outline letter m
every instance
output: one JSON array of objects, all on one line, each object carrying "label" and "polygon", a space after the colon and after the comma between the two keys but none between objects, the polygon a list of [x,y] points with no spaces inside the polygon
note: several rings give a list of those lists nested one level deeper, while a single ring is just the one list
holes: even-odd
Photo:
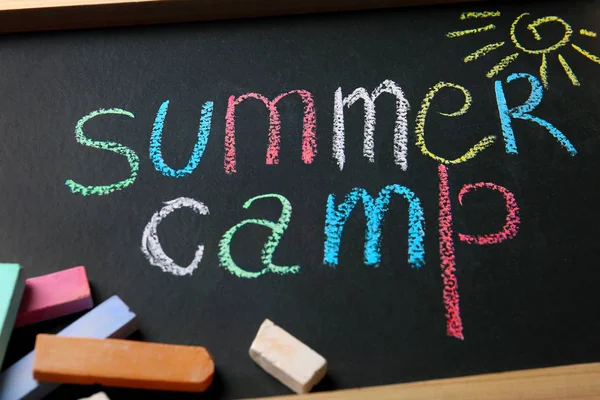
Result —
[{"label": "letter m", "polygon": [[364,127],[363,154],[370,162],[374,162],[374,134],[376,122],[375,100],[383,93],[388,93],[396,96],[396,116],[393,145],[394,157],[396,165],[400,165],[403,171],[408,169],[407,152],[408,135],[407,126],[407,113],[409,109],[409,104],[401,88],[394,82],[390,80],[385,80],[369,95],[365,88],[357,88],[348,96],[343,98],[341,87],[336,90],[334,99],[333,144],[333,155],[340,169],[343,169],[345,162],[345,139],[344,106],[351,107],[357,100],[362,99],[364,104]]},{"label": "letter m", "polygon": [[316,153],[316,140],[315,136],[316,126],[316,118],[314,105],[314,101],[310,92],[300,89],[281,94],[271,101],[262,95],[257,93],[247,93],[238,97],[230,96],[227,109],[226,116],[225,153],[225,171],[229,174],[236,172],[235,124],[235,107],[248,98],[253,98],[262,101],[269,111],[270,115],[269,140],[266,157],[266,164],[279,164],[280,134],[280,119],[277,104],[283,98],[291,94],[299,94],[304,105],[302,143],[302,159],[305,164],[311,164]]},{"label": "letter m", "polygon": [[409,225],[408,232],[408,262],[411,267],[418,268],[424,264],[424,216],[420,201],[413,192],[403,186],[395,184],[383,188],[376,199],[370,196],[364,188],[354,188],[346,196],[343,202],[336,208],[334,195],[330,194],[327,203],[325,229],[324,264],[335,267],[338,263],[338,257],[343,229],[351,213],[358,201],[362,200],[366,218],[366,230],[364,252],[364,263],[370,266],[378,267],[380,260],[381,232],[381,225],[384,215],[387,210],[392,194],[402,195],[408,202]]}]

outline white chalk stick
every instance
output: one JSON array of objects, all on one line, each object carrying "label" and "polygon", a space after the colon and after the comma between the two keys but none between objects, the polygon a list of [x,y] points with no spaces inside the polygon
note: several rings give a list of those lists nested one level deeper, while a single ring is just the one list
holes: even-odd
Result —
[{"label": "white chalk stick", "polygon": [[82,398],[79,400],[110,400],[108,396],[103,392],[99,392],[87,398]]},{"label": "white chalk stick", "polygon": [[261,326],[250,348],[249,355],[259,366],[293,391],[299,394],[307,393],[325,376],[327,369],[327,361],[319,354],[271,321],[266,319]]}]

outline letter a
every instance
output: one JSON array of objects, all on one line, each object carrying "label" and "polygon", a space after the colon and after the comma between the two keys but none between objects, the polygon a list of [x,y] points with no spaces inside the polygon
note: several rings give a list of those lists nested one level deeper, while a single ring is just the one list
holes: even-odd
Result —
[{"label": "letter a", "polygon": [[[279,220],[275,222],[263,219],[247,219],[231,227],[223,236],[219,244],[219,257],[221,266],[228,270],[235,275],[242,278],[256,278],[268,272],[279,273],[277,274],[298,273],[300,266],[277,266],[273,264],[272,259],[273,255],[280,240],[290,221],[292,209],[290,202],[283,196],[276,194],[267,194],[254,197],[244,203],[243,208],[247,209],[256,200],[266,198],[276,198],[282,203],[282,210]],[[263,247],[261,260],[265,268],[257,272],[247,271],[237,265],[232,258],[230,251],[230,244],[236,231],[246,224],[254,224],[264,226],[272,230],[272,233]]]}]

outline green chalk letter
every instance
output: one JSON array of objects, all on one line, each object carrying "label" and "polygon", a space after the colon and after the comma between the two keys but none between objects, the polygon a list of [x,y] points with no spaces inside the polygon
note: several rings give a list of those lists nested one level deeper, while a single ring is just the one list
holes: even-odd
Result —
[{"label": "green chalk letter", "polygon": [[110,109],[101,109],[94,111],[83,117],[76,124],[75,135],[77,142],[86,146],[110,151],[125,156],[130,165],[131,173],[129,178],[109,185],[101,186],[85,186],[68,179],[65,183],[73,193],[80,194],[84,196],[93,195],[106,195],[118,190],[121,190],[130,185],[135,181],[139,170],[139,158],[134,151],[127,147],[118,143],[112,142],[96,141],[86,137],[82,126],[89,120],[99,115],[112,114],[124,115],[134,119],[134,114],[125,110],[114,108]]},{"label": "green chalk letter", "polygon": [[[272,258],[278,244],[291,218],[292,207],[289,201],[283,196],[276,194],[265,194],[263,195],[254,197],[245,202],[243,206],[246,210],[256,200],[266,198],[276,198],[282,203],[282,211],[279,219],[276,223],[268,220],[260,219],[247,219],[231,227],[223,236],[219,244],[219,257],[221,265],[235,275],[242,278],[256,278],[268,272],[279,273],[277,274],[297,273],[301,266],[277,266],[272,263]],[[234,234],[238,229],[247,224],[257,224],[271,229],[272,233],[263,247],[261,259],[262,263],[265,267],[261,271],[253,272],[245,270],[237,265],[233,260],[230,251],[230,244]]]}]

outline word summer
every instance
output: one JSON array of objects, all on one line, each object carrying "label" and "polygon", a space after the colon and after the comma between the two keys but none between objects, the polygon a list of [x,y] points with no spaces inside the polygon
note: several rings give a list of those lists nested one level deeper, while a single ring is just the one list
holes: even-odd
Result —
[{"label": "word summer", "polygon": [[[343,229],[358,203],[362,202],[366,218],[364,261],[366,265],[377,267],[380,261],[381,230],[382,222],[392,196],[396,195],[405,198],[408,208],[408,264],[413,268],[419,268],[425,264],[424,230],[424,212],[418,195],[404,185],[392,184],[382,188],[375,198],[361,187],[354,188],[342,198],[332,193],[328,196],[325,207],[323,264],[333,267],[337,266]],[[438,162],[439,194],[439,245],[448,336],[464,339],[459,307],[459,298],[454,245],[453,222],[447,166],[466,162],[484,151],[497,140],[496,136],[484,137],[456,159],[447,159],[430,151],[426,145],[425,131],[426,121],[430,106],[436,95],[443,90],[461,91],[465,101],[456,112],[440,114],[451,118],[467,113],[472,103],[472,97],[466,87],[453,83],[440,82],[431,88],[424,97],[415,122],[416,144],[422,153]],[[275,198],[282,204],[279,220],[249,219],[239,222],[225,232],[220,240],[218,251],[221,266],[236,276],[242,278],[256,278],[268,273],[285,274],[297,274],[302,267],[273,265],[272,257],[292,217],[292,207],[289,200],[278,194],[266,194],[249,199],[243,205],[244,209],[263,198]],[[364,131],[363,154],[369,161],[374,162],[374,134],[376,119],[375,100],[384,93],[394,96],[396,109],[393,148],[395,163],[405,172],[408,168],[407,152],[408,136],[408,113],[410,106],[400,86],[390,80],[385,80],[370,93],[361,86],[345,96],[341,87],[334,92],[333,138],[332,143],[334,161],[342,171],[345,161],[345,135],[344,110],[361,99],[364,107]],[[316,125],[316,112],[312,94],[306,90],[293,90],[270,99],[260,94],[250,93],[229,97],[226,114],[224,173],[236,174],[236,108],[243,102],[251,100],[266,107],[270,114],[266,165],[278,164],[280,145],[280,117],[277,106],[282,99],[292,95],[299,96],[303,103],[302,161],[309,166],[317,156]],[[577,155],[576,149],[562,132],[549,122],[534,115],[535,109],[542,100],[544,88],[541,82],[531,74],[511,74],[505,81],[495,81],[496,100],[505,150],[508,154],[517,154],[518,149],[512,124],[514,120],[524,120],[544,127],[551,137],[571,155]],[[168,202],[152,216],[143,233],[141,249],[151,265],[157,266],[165,272],[180,276],[191,275],[201,262],[205,246],[200,244],[191,263],[186,267],[179,266],[163,251],[157,235],[157,228],[163,219],[178,209],[187,208],[201,215],[209,214],[209,208],[198,200],[182,197]],[[124,180],[104,186],[86,186],[69,179],[65,183],[72,193],[85,196],[94,195],[105,195],[125,189],[134,183],[138,173],[139,157],[133,150],[121,144],[93,140],[85,135],[84,126],[88,120],[110,114],[118,114],[134,119],[134,113],[121,109],[113,108],[94,111],[80,119],[76,124],[75,135],[77,141],[83,145],[120,154],[129,162],[130,175]],[[213,102],[207,100],[202,107],[197,140],[186,167],[175,170],[162,158],[161,143],[169,102],[165,101],[158,109],[151,134],[149,156],[158,173],[177,179],[192,174],[202,158],[211,130]],[[477,235],[458,234],[459,241],[486,246],[514,238],[520,225],[519,208],[513,193],[508,189],[490,182],[479,182],[462,186],[458,198],[460,205],[465,195],[478,190],[496,191],[505,200],[506,218],[504,226],[496,233]],[[248,271],[236,263],[230,252],[230,244],[238,228],[248,224],[262,225],[272,231],[262,250],[261,261],[264,267],[261,271]],[[527,81],[530,87],[530,96],[524,104],[508,108],[504,87],[517,79]]]}]

